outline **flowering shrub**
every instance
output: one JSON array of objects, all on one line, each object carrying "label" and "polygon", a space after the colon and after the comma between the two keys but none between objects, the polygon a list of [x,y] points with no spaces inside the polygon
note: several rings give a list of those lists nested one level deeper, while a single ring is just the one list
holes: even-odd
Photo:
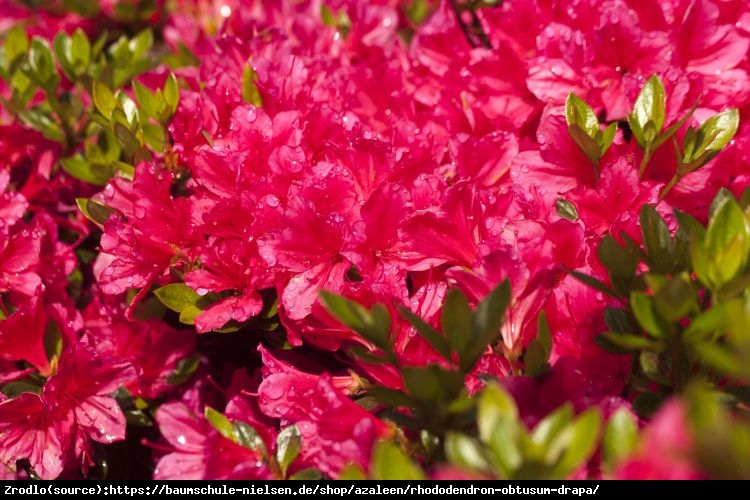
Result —
[{"label": "flowering shrub", "polygon": [[0,366],[0,456],[2,477],[208,479],[359,478],[750,478],[750,424],[747,419],[750,348],[750,141],[745,119],[750,111],[750,7],[740,0],[668,0],[655,5],[636,1],[429,0],[327,1],[186,0],[0,1]]}]

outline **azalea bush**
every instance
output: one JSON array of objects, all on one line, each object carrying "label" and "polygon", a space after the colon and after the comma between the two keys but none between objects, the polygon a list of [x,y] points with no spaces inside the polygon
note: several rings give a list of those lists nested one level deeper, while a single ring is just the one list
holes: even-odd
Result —
[{"label": "azalea bush", "polygon": [[290,1],[228,0],[0,0],[0,390],[0,478],[310,479],[587,478],[750,478],[750,127],[750,7],[741,0],[599,1],[466,0]]}]

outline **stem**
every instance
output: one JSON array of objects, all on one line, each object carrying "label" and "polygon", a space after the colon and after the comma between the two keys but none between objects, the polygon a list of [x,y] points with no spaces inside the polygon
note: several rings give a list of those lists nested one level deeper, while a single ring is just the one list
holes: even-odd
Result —
[{"label": "stem", "polygon": [[674,186],[679,182],[680,178],[678,175],[675,175],[662,190],[658,198],[659,202],[663,201]]},{"label": "stem", "polygon": [[639,166],[639,179],[643,179],[647,165],[651,158],[652,153],[648,145],[644,150],[643,156]]}]

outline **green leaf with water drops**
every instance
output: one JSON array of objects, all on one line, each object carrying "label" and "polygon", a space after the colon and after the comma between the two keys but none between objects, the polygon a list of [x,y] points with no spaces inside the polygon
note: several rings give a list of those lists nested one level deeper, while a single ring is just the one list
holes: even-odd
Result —
[{"label": "green leaf with water drops", "polygon": [[166,285],[155,290],[154,293],[159,300],[168,308],[176,312],[181,312],[185,309],[196,304],[201,297],[197,292],[187,285],[183,283],[174,283]]}]

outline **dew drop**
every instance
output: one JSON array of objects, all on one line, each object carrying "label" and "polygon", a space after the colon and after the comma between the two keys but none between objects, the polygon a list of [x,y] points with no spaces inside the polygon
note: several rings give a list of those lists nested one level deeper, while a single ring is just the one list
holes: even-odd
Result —
[{"label": "dew drop", "polygon": [[278,207],[280,203],[279,199],[274,195],[270,194],[269,194],[265,196],[265,200],[266,204],[270,207]]},{"label": "dew drop", "polygon": [[146,214],[146,208],[140,205],[136,205],[134,208],[134,214],[136,218],[141,219],[145,218]]}]

